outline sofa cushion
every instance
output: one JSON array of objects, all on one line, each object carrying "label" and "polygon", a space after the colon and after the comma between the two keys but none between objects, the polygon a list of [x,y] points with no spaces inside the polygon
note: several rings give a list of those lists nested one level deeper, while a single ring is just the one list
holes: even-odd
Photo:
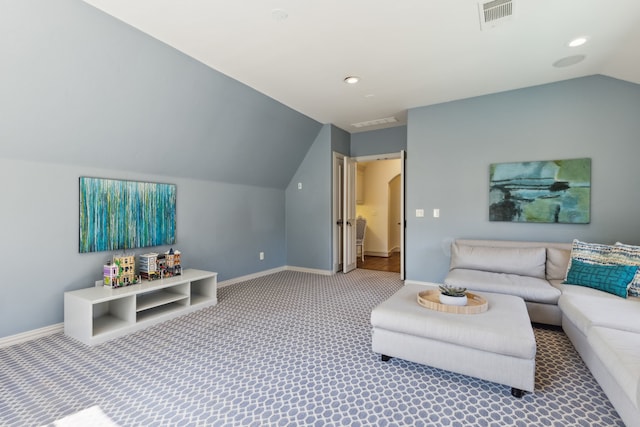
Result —
[{"label": "sofa cushion", "polygon": [[562,295],[559,299],[558,305],[563,312],[563,316],[570,321],[586,336],[590,328],[594,326],[600,326],[640,333],[640,323],[636,320],[640,315],[640,298],[630,297],[625,299],[590,288],[573,285],[561,285]]},{"label": "sofa cushion", "polygon": [[626,331],[601,327],[592,327],[587,335],[587,339],[593,351],[636,408],[640,408],[640,334]]},{"label": "sofa cushion", "polygon": [[589,287],[613,294],[623,298],[627,298],[627,292],[630,283],[636,274],[638,267],[625,265],[608,265],[590,264],[574,259],[568,272],[565,283]]},{"label": "sofa cushion", "polygon": [[561,294],[560,290],[550,285],[548,281],[534,277],[466,269],[457,268],[450,271],[444,281],[448,285],[452,286],[465,287],[470,290],[482,291],[496,293],[513,295],[523,298],[525,301],[550,304],[556,304]]},{"label": "sofa cushion", "polygon": [[547,256],[546,263],[546,278],[549,280],[564,280],[566,277],[569,262],[571,255],[571,250],[551,247],[548,246],[546,256]]},{"label": "sofa cushion", "polygon": [[545,279],[546,259],[546,249],[542,247],[523,248],[505,247],[477,246],[466,245],[456,242],[452,244],[450,269],[461,269],[478,270],[490,272],[512,274],[535,277]]}]

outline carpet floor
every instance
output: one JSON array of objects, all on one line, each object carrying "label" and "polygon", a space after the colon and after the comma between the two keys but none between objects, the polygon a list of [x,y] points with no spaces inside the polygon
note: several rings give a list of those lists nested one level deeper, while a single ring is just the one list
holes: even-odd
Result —
[{"label": "carpet floor", "polygon": [[357,270],[346,275],[325,276],[287,271],[218,289],[219,304],[92,348],[58,333],[32,341],[0,349],[0,426],[26,426],[53,425],[54,421],[95,406],[114,423],[121,426],[517,426],[623,426],[621,420],[561,329],[534,328],[537,344],[535,392],[520,399],[512,398],[509,387],[397,359],[384,363],[371,349],[370,310],[403,286],[397,274],[368,270]]}]

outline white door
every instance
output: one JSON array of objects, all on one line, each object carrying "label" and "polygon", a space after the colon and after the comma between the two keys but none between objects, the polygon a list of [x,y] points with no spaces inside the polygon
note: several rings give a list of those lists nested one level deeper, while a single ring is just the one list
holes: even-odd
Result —
[{"label": "white door", "polygon": [[400,173],[388,182],[388,248],[399,253],[401,248],[401,236],[403,221],[402,223],[401,210],[401,189],[402,181]]},{"label": "white door", "polygon": [[334,151],[333,156],[333,242],[333,273],[343,270],[343,225],[344,223],[343,194],[344,180],[343,182],[344,170],[344,157]]},{"label": "white door", "polygon": [[405,167],[406,151],[402,149],[401,154],[401,177],[400,200],[400,220],[401,224],[400,237],[400,279],[405,281],[405,238],[406,228],[405,205],[405,187],[406,183],[405,176]]},{"label": "white door", "polygon": [[356,244],[355,192],[356,168],[356,164],[355,160],[345,155],[344,162],[343,212],[343,272],[347,273],[355,269],[357,265]]}]

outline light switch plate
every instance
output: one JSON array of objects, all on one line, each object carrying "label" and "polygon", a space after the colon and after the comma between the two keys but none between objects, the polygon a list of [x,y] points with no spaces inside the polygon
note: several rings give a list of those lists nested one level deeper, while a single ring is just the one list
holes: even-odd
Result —
[{"label": "light switch plate", "polygon": [[416,217],[424,217],[424,209],[416,209]]}]

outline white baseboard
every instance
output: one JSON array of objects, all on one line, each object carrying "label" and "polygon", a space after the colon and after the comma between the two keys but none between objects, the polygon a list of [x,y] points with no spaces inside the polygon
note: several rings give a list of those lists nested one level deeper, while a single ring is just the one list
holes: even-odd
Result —
[{"label": "white baseboard", "polygon": [[5,337],[0,339],[0,348],[6,347],[18,344],[39,338],[61,332],[64,330],[64,325],[65,324],[61,323],[56,324],[33,330]]},{"label": "white baseboard", "polygon": [[383,257],[387,258],[391,255],[387,252],[366,251],[365,251],[365,256]]},{"label": "white baseboard", "polygon": [[219,288],[250,280],[269,275],[277,273],[283,271],[287,269],[286,267],[280,267],[272,269],[263,271],[227,280],[217,283],[217,287]]},{"label": "white baseboard", "polygon": [[440,285],[439,283],[429,282],[420,281],[405,279],[404,283],[405,285],[410,284],[422,285],[432,287],[437,287]]},{"label": "white baseboard", "polygon": [[324,275],[332,275],[335,273],[329,270],[311,269],[302,267],[288,266],[284,266],[268,270],[266,270],[235,278],[226,280],[221,282],[218,282],[217,287],[220,288],[243,282],[254,279],[273,274],[284,271],[294,271],[301,272]]},{"label": "white baseboard", "polygon": [[385,257],[386,258],[390,257],[395,253],[399,253],[400,249],[397,247],[392,249],[387,252],[385,252],[365,251],[365,256]]},{"label": "white baseboard", "polygon": [[301,267],[291,266],[286,266],[285,269],[289,271],[293,271],[300,272],[316,274],[330,276],[335,274],[333,271],[329,270],[314,269]]}]

